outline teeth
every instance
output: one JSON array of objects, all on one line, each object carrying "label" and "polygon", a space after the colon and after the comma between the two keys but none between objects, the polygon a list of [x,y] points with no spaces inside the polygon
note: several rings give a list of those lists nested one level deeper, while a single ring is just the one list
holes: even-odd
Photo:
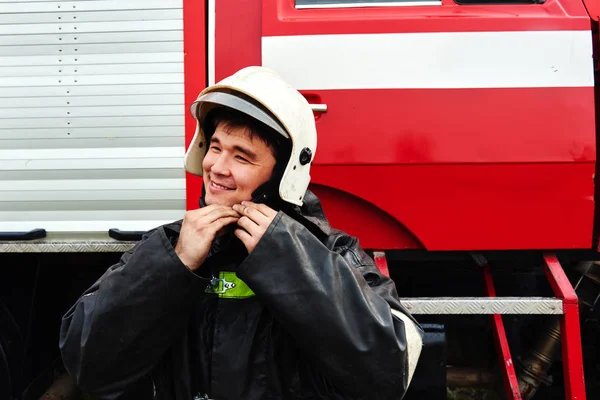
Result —
[{"label": "teeth", "polygon": [[214,183],[216,182],[212,182],[213,186],[215,186],[217,188],[227,190],[230,188]]}]

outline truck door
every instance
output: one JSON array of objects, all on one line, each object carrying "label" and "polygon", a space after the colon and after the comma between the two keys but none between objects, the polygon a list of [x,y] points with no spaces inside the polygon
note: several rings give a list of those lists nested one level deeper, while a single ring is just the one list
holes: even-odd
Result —
[{"label": "truck door", "polygon": [[[358,236],[367,246],[400,248],[420,246],[435,250],[590,247],[593,215],[593,178],[595,159],[593,73],[590,21],[581,1],[549,0],[542,4],[439,0],[408,1],[386,0],[266,0],[262,2],[261,63],[275,70],[314,103],[319,139],[313,174],[313,187],[324,200],[326,213],[335,224]],[[397,225],[397,240],[391,240],[385,229]]]}]

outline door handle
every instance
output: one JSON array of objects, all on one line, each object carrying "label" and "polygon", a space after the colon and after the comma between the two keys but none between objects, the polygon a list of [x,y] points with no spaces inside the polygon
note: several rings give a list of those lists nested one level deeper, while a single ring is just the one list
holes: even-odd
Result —
[{"label": "door handle", "polygon": [[322,113],[326,113],[328,108],[327,104],[310,104],[311,108],[313,112]]},{"label": "door handle", "polygon": [[41,239],[46,237],[46,229],[32,229],[34,230],[19,232],[0,232],[0,240],[4,240],[8,241],[9,240],[13,241],[20,240],[28,240]]}]

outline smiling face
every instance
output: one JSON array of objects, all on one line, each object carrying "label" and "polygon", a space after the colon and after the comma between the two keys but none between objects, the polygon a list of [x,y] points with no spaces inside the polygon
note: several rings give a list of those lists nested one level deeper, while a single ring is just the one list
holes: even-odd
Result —
[{"label": "smiling face", "polygon": [[247,127],[228,126],[226,122],[220,122],[211,138],[208,151],[203,161],[203,178],[205,190],[205,205],[215,204],[232,206],[246,200],[251,200],[253,191],[270,179],[276,161],[271,147],[255,135],[251,135]]}]

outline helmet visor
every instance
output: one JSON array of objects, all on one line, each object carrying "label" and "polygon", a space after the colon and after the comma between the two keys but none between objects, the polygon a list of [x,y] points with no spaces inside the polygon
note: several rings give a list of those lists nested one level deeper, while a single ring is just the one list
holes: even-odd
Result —
[{"label": "helmet visor", "polygon": [[252,102],[236,95],[225,92],[209,92],[196,100],[191,107],[191,112],[194,117],[200,121],[207,115],[208,111],[216,106],[224,106],[241,112],[259,121],[277,132],[286,138],[290,138],[289,134],[277,119],[270,115],[270,113]]}]

